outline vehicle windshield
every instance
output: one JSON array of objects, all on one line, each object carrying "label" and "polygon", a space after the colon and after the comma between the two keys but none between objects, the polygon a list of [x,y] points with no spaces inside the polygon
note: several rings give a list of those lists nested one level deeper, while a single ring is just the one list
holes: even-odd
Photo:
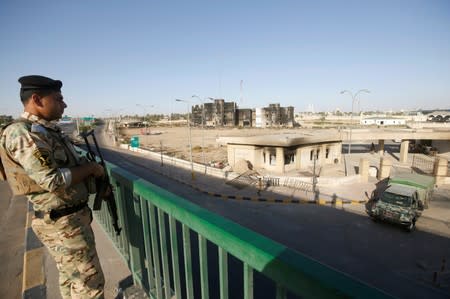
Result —
[{"label": "vehicle windshield", "polygon": [[381,200],[384,202],[391,204],[398,205],[396,206],[409,207],[411,204],[411,198],[406,196],[385,192],[382,196]]}]

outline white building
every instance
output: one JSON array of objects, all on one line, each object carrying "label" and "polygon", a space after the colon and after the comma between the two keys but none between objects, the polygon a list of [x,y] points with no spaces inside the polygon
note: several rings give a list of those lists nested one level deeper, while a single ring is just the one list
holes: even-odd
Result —
[{"label": "white building", "polygon": [[382,117],[370,117],[368,118],[364,118],[360,120],[360,124],[363,125],[368,125],[387,126],[399,126],[406,125],[406,119],[402,118]]},{"label": "white building", "polygon": [[328,134],[315,133],[317,134],[288,134],[266,135],[239,137],[219,137],[217,140],[218,144],[227,144],[228,163],[232,168],[241,160],[249,161],[255,169],[263,169],[281,174],[286,172],[305,169],[309,167],[313,167],[316,162],[318,166],[329,164],[336,164],[341,162],[342,143],[340,136]]}]

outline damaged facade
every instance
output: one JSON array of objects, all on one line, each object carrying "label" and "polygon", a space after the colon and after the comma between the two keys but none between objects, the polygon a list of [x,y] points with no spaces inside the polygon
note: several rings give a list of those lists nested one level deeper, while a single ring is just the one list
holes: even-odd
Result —
[{"label": "damaged facade", "polygon": [[[192,107],[192,121],[194,125],[201,125],[203,119],[206,126],[221,127],[232,127],[236,126],[243,127],[260,127],[264,128],[269,127],[294,127],[294,107],[280,107],[280,104],[270,104],[268,107],[252,109],[249,108],[239,109],[235,102],[227,102],[223,99],[216,99],[211,103],[203,103],[204,110],[201,105],[196,105]],[[202,118],[202,112],[204,117]]]}]

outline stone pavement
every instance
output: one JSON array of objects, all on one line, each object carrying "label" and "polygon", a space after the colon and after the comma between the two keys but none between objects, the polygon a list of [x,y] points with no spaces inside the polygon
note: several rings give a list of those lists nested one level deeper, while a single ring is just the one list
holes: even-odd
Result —
[{"label": "stone pavement", "polygon": [[0,298],[20,298],[22,293],[22,275],[23,275],[25,219],[27,206],[25,197],[20,196],[12,197],[11,191],[6,181],[0,181],[0,258],[0,263],[1,267],[0,276]]}]

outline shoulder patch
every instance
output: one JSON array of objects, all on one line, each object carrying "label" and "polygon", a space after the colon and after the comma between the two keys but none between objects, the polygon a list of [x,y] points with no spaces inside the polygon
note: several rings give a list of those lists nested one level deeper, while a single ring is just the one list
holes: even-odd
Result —
[{"label": "shoulder patch", "polygon": [[31,127],[31,132],[36,133],[46,133],[46,131],[45,127],[40,124],[33,123]]},{"label": "shoulder patch", "polygon": [[41,166],[46,167],[50,167],[51,164],[50,151],[46,149],[37,149],[33,152],[33,156],[40,161]]}]

